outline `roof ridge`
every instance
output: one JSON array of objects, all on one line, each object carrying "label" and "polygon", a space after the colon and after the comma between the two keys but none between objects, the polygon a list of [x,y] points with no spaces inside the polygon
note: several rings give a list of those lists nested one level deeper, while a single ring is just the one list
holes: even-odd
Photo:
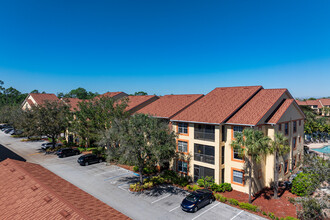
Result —
[{"label": "roof ridge", "polygon": [[[42,166],[38,164],[28,162],[24,162],[8,158],[2,162],[1,163],[8,160],[12,163],[11,164],[15,166],[15,168],[16,168],[21,171],[32,179],[38,184],[48,191],[55,197],[67,205],[73,210],[78,213],[81,217],[88,219],[92,219],[89,216],[79,209],[73,204],[68,201],[64,198],[62,197],[52,189],[45,184],[41,181],[29,173],[25,168],[25,166],[21,166],[20,163],[27,163],[41,167],[41,168],[46,170],[57,177],[67,182],[75,187],[76,187],[76,186],[65,180],[47,169]],[[82,190],[85,193],[87,193],[86,192]],[[81,189],[77,187],[80,190],[81,190]]]}]

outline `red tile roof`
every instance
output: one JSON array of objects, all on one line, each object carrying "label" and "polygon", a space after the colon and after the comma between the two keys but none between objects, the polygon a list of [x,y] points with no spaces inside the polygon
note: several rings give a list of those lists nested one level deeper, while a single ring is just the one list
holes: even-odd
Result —
[{"label": "red tile roof", "polygon": [[308,100],[304,101],[296,100],[296,101],[298,105],[302,105],[311,106],[316,105],[319,107],[317,108],[322,108],[322,106],[319,100]]},{"label": "red tile roof", "polygon": [[127,94],[123,92],[109,92],[102,94],[96,97],[100,97],[98,98],[103,97],[114,97],[121,94]]},{"label": "red tile roof", "polygon": [[260,121],[274,105],[287,90],[288,89],[263,89],[260,91],[245,105],[231,118],[225,123],[238,124],[253,125],[257,125]]},{"label": "red tile roof", "polygon": [[152,101],[157,99],[158,97],[155,95],[146,95],[142,96],[128,96],[128,105],[126,109],[128,111],[137,109],[141,106],[142,107],[143,105],[148,103]]},{"label": "red tile roof", "polygon": [[289,107],[293,102],[294,104],[294,99],[286,99],[283,103],[278,109],[275,113],[268,121],[268,123],[275,124],[277,123]]},{"label": "red tile roof", "polygon": [[157,100],[136,112],[139,113],[148,114],[157,117],[166,118],[170,118],[189,105],[204,96],[201,94],[193,94],[189,95],[166,95],[161,97]]},{"label": "red tile roof", "polygon": [[47,101],[51,102],[54,101],[59,101],[59,100],[55,94],[50,94],[34,93],[30,93],[29,95],[36,101],[37,105],[41,105],[43,104]]},{"label": "red tile roof", "polygon": [[237,110],[255,94],[263,87],[259,86],[248,86],[246,87],[220,87],[213,90],[202,98],[193,104],[188,108],[184,110],[172,118],[172,120],[177,121],[185,121],[207,123],[214,123],[218,124],[222,123]]},{"label": "red tile roof", "polygon": [[78,103],[83,101],[85,101],[78,98],[62,98],[62,99],[65,103],[70,105],[70,110],[72,111],[79,110],[78,105]]},{"label": "red tile roof", "polygon": [[319,100],[323,106],[330,106],[330,99],[319,99]]},{"label": "red tile roof", "polygon": [[71,219],[129,219],[128,217],[109,206],[63,179],[41,166],[36,164],[8,159],[0,163],[0,207],[1,219],[62,219],[66,218]]}]

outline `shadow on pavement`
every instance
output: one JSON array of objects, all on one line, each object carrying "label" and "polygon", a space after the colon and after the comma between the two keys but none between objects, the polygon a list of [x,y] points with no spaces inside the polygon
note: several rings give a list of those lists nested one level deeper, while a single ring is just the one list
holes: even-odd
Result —
[{"label": "shadow on pavement", "polygon": [[17,160],[22,161],[26,161],[25,159],[14,152],[10,150],[2,145],[0,145],[0,162],[8,158]]}]

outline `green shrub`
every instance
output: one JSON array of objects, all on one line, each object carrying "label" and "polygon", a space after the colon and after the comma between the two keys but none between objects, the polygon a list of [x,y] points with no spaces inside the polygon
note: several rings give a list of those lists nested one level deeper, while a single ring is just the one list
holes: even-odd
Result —
[{"label": "green shrub", "polygon": [[275,219],[275,217],[274,213],[270,212],[268,214],[269,218],[274,219]]},{"label": "green shrub", "polygon": [[215,198],[219,201],[223,203],[225,203],[227,200],[227,198],[220,194],[215,194]]},{"label": "green shrub", "polygon": [[283,219],[285,220],[299,220],[299,219],[289,216],[288,216]]},{"label": "green shrub", "polygon": [[233,205],[237,205],[240,203],[235,199],[228,199],[228,202]]},{"label": "green shrub", "polygon": [[148,189],[153,187],[154,186],[153,182],[147,182],[143,184],[143,189]]},{"label": "green shrub", "polygon": [[130,189],[133,191],[138,192],[143,190],[143,186],[140,186],[142,185],[138,182],[139,183],[133,184],[130,185]]},{"label": "green shrub", "polygon": [[137,166],[134,166],[133,169],[134,172],[138,172],[139,170]]},{"label": "green shrub", "polygon": [[315,189],[316,181],[312,174],[305,173],[301,173],[297,175],[292,182],[292,187],[291,192],[299,196],[304,196],[308,195],[314,191]]},{"label": "green shrub", "polygon": [[252,211],[257,212],[257,209],[258,207],[254,205],[247,203],[242,202],[238,204],[240,208]]},{"label": "green shrub", "polygon": [[224,186],[225,191],[232,191],[232,188],[230,183],[223,183],[223,188]]},{"label": "green shrub", "polygon": [[198,178],[197,183],[200,187],[204,187],[204,180],[203,179],[199,179]]},{"label": "green shrub", "polygon": [[262,211],[262,214],[266,216],[267,216],[267,213],[264,211]]}]

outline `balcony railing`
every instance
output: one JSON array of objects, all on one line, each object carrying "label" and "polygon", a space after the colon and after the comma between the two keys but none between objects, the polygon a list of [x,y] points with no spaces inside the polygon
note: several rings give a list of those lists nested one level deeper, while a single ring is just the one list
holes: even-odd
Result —
[{"label": "balcony railing", "polygon": [[201,140],[214,141],[215,139],[215,135],[214,133],[204,132],[199,131],[195,131],[194,134],[194,138],[197,139]]},{"label": "balcony railing", "polygon": [[194,160],[207,163],[214,164],[214,156],[207,155],[196,153],[194,153]]}]

